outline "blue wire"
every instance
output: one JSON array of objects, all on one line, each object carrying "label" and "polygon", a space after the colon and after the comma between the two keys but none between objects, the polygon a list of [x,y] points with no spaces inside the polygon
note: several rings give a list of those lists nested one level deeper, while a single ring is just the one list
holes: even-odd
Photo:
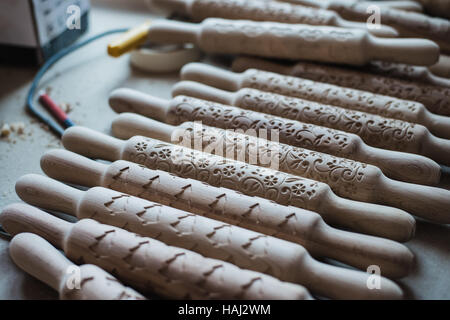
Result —
[{"label": "blue wire", "polygon": [[119,29],[115,29],[100,33],[83,41],[79,43],[74,44],[60,51],[48,59],[45,63],[39,70],[34,79],[28,92],[26,103],[26,106],[29,111],[42,122],[46,124],[50,129],[60,137],[63,135],[64,130],[60,128],[56,122],[45,116],[39,111],[36,108],[33,102],[34,95],[37,88],[41,79],[50,67],[62,58],[68,54],[98,39],[108,35],[116,33],[121,33],[129,30],[126,28],[121,28]]}]

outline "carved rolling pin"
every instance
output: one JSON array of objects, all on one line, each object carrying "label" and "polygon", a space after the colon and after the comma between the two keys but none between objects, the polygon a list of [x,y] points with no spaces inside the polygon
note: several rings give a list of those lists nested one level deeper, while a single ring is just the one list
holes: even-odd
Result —
[{"label": "carved rolling pin", "polygon": [[[316,294],[333,299],[346,299],[383,298],[396,297],[400,291],[396,285],[385,279],[387,291],[379,292],[367,288],[367,273],[332,266],[314,260],[302,246],[293,243],[177,209],[117,192],[106,188],[96,187],[84,192],[65,185],[52,179],[37,175],[28,175],[21,178],[16,184],[16,191],[23,200],[44,209],[59,211],[76,216],[80,219],[93,219],[101,223],[120,227],[143,236],[157,239],[168,245],[179,247],[194,251],[206,257],[232,262],[238,267],[268,274],[281,280],[303,285]],[[377,263],[373,261],[367,267]],[[358,241],[357,234],[354,241]]]},{"label": "carved rolling pin", "polygon": [[[333,6],[334,3],[335,5],[342,4],[346,4],[349,6],[356,4],[363,4],[368,7],[374,5],[387,8],[393,8],[401,10],[410,11],[421,12],[423,8],[420,4],[414,1],[383,1],[372,1],[350,0],[277,0],[281,1],[313,7],[320,8],[329,8]],[[264,0],[267,1],[272,1],[270,0]]]},{"label": "carved rolling pin", "polygon": [[418,82],[438,86],[450,88],[450,79],[433,74],[429,68],[425,67],[394,63],[378,61],[373,61],[362,68],[371,73],[375,73],[381,75],[408,81]]},{"label": "carved rolling pin", "polygon": [[[372,92],[383,96],[379,97],[380,101],[376,101],[378,96],[374,97],[374,103],[367,107],[371,109],[377,108],[380,109],[386,108],[386,104],[381,104],[381,100],[386,100],[387,96],[413,101],[421,103],[431,112],[442,115],[450,115],[450,88],[430,85],[426,85],[414,82],[395,79],[387,77],[374,75],[360,71],[338,67],[299,62],[294,65],[287,66],[259,59],[245,58],[237,59],[234,63],[233,70],[239,72],[252,68],[255,68],[302,78],[343,87],[352,88],[368,92]],[[433,115],[416,113],[420,120],[426,122],[432,131],[435,126],[439,132],[444,130],[439,127],[445,126],[446,128],[450,122],[450,117],[441,117]],[[356,98],[350,99],[353,105],[357,105]],[[365,93],[360,91],[355,94],[359,96]],[[400,101],[404,104],[408,104],[408,102]],[[446,133],[448,137],[448,127]],[[350,106],[351,109],[355,108]]]},{"label": "carved rolling pin", "polygon": [[436,184],[440,177],[440,168],[437,163],[425,157],[418,155],[374,148],[364,143],[360,137],[354,134],[311,124],[286,119],[235,107],[183,96],[178,96],[169,101],[152,96],[129,89],[119,89],[112,93],[109,100],[111,107],[118,112],[125,112],[129,111],[139,113],[154,119],[176,125],[189,121],[201,121],[207,125],[226,129],[263,130],[267,133],[266,137],[270,139],[271,131],[275,131],[279,136],[280,142],[363,162],[378,166],[387,176],[404,181],[428,184]]},{"label": "carved rolling pin", "polygon": [[376,29],[368,29],[366,23],[348,21],[343,19],[334,11],[314,8],[273,1],[247,0],[152,0],[152,4],[160,8],[166,9],[173,13],[189,17],[197,22],[213,17],[228,19],[241,19],[257,21],[271,21],[285,23],[315,25],[324,25],[348,28],[355,28],[367,30],[374,35],[382,37],[394,37],[399,36],[395,29],[382,25]]},{"label": "carved rolling pin", "polygon": [[326,184],[273,170],[236,161],[167,143],[154,139],[136,136],[126,142],[82,127],[66,129],[63,139],[63,144],[67,149],[89,157],[110,160],[124,159],[138,163],[152,169],[161,169],[185,178],[193,178],[207,183],[213,186],[223,187],[236,190],[248,195],[263,197],[284,205],[291,205],[320,213],[326,222],[360,232],[391,238],[404,240],[413,236],[415,223],[413,217],[399,209],[373,204],[354,201],[336,196]]},{"label": "carved rolling pin", "polygon": [[10,256],[16,265],[29,274],[43,282],[59,292],[59,298],[62,300],[146,300],[143,296],[134,290],[124,286],[114,277],[100,268],[94,265],[87,265],[77,266],[70,261],[46,240],[32,233],[19,233],[11,241],[9,247]]},{"label": "carved rolling pin", "polygon": [[[101,186],[171,206],[183,210],[236,225],[265,234],[300,244],[306,248],[313,256],[330,258],[364,270],[370,265],[375,264],[381,266],[383,275],[395,278],[407,275],[413,265],[413,254],[404,246],[391,240],[343,231],[328,226],[317,213],[289,206],[284,206],[263,198],[248,196],[230,189],[215,187],[194,179],[182,178],[165,171],[149,169],[135,163],[120,160],[108,165],[97,162],[65,150],[54,150],[45,154],[41,160],[41,166],[48,175],[62,181],[90,187]],[[256,262],[258,254],[251,256],[255,267],[261,267]],[[256,248],[245,246],[249,253]],[[279,268],[274,267],[271,272],[279,272]],[[92,142],[87,144],[89,149],[93,146]]]},{"label": "carved rolling pin", "polygon": [[24,232],[31,232],[41,236],[57,247],[63,249],[67,257],[73,261],[81,261],[94,264],[109,272],[115,272],[120,279],[145,292],[152,292],[172,298],[187,299],[309,299],[310,295],[304,287],[294,284],[282,282],[270,276],[257,272],[241,269],[229,263],[204,257],[191,251],[166,245],[158,240],[146,237],[142,237],[128,231],[115,227],[99,223],[90,219],[83,219],[74,224],[55,217],[29,205],[19,204],[14,204],[5,208],[0,216],[0,220],[6,231],[13,235]]},{"label": "carved rolling pin", "polygon": [[[431,65],[437,62],[439,57],[439,46],[433,42],[425,39],[404,39],[380,38],[373,36],[366,30],[325,26],[314,26],[298,24],[286,24],[274,22],[258,22],[247,20],[230,20],[215,18],[209,18],[198,24],[169,20],[158,20],[151,23],[147,32],[148,40],[154,43],[193,43],[207,53],[232,54],[245,54],[268,57],[295,60],[299,59],[357,65],[362,65],[372,60],[377,60],[406,63],[418,65]],[[113,55],[121,55],[121,49],[110,45],[109,52]],[[119,38],[127,39],[128,35],[123,35]],[[114,52],[117,48],[118,52]]]},{"label": "carved rolling pin", "polygon": [[[225,156],[232,159],[236,159],[236,155],[241,155],[239,160],[265,167],[277,166],[277,170],[298,176],[322,182],[327,183],[337,195],[355,200],[393,206],[432,221],[443,223],[450,223],[450,191],[444,189],[418,185],[392,180],[386,177],[377,167],[321,153],[274,142],[243,134],[188,122],[177,127],[161,123],[135,114],[121,114],[113,123],[112,130],[115,136],[124,139],[139,135],[151,137],[157,136],[160,140],[177,143],[190,148],[198,146],[207,152]],[[276,161],[268,161],[264,154],[268,149],[278,153],[269,156],[276,157]]]},{"label": "carved rolling pin", "polygon": [[[439,138],[431,134],[427,128],[421,125],[362,112],[347,109],[301,99],[253,89],[245,88],[235,92],[229,92],[195,82],[189,81],[183,81],[175,85],[172,92],[173,96],[183,95],[234,106],[244,109],[273,115],[310,124],[331,128],[358,135],[367,145],[374,147],[396,151],[407,152],[422,155],[444,164],[450,165],[450,140]],[[450,116],[446,134],[450,136]]]},{"label": "carved rolling pin", "polygon": [[[399,32],[401,36],[424,38],[430,39],[438,43],[442,50],[448,51],[450,48],[450,21],[441,18],[431,17],[422,13],[416,12],[410,12],[382,6],[374,12],[378,13],[383,24],[393,27]],[[368,4],[364,3],[348,3],[341,1],[330,1],[320,7],[337,12],[342,17],[351,20],[366,22],[374,14],[373,10],[368,10]],[[283,1],[298,4],[304,4],[304,0],[285,0]],[[313,2],[321,3],[318,0]]]}]

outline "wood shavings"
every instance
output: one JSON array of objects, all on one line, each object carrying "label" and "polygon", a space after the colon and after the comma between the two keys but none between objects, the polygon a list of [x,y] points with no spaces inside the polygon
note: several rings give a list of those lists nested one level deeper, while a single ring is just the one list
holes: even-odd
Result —
[{"label": "wood shavings", "polygon": [[5,123],[5,125],[4,123],[0,130],[0,136],[3,138],[9,137],[10,133],[11,133],[11,129],[9,125],[10,124]]}]

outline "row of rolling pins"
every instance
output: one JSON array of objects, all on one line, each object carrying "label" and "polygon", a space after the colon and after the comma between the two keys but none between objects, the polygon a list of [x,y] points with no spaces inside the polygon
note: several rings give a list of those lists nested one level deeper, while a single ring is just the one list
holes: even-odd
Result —
[{"label": "row of rolling pins", "polygon": [[[181,298],[310,298],[307,288],[316,295],[336,299],[369,298],[402,298],[402,291],[392,280],[406,276],[413,266],[414,256],[408,248],[400,243],[413,238],[416,220],[409,213],[439,223],[449,223],[449,191],[431,186],[439,181],[440,167],[433,161],[420,155],[374,148],[353,160],[341,156],[353,157],[355,152],[344,153],[345,145],[354,142],[358,149],[369,148],[358,135],[276,116],[276,102],[287,99],[299,105],[298,112],[309,105],[318,108],[338,108],[314,102],[246,88],[234,97],[232,93],[198,83],[183,81],[174,86],[173,94],[184,93],[169,101],[128,89],[119,89],[110,94],[110,106],[118,112],[134,111],[120,114],[111,126],[115,138],[84,127],[73,127],[64,132],[63,143],[66,149],[47,152],[41,159],[41,167],[49,177],[26,175],[16,183],[16,192],[27,204],[75,216],[81,220],[73,225],[26,204],[14,204],[5,208],[0,218],[3,227],[12,235],[29,232],[39,235],[63,250],[72,261],[97,265],[142,292],[155,292],[163,296]],[[33,251],[34,241],[12,240],[12,258],[25,269],[61,291],[61,298],[70,296],[61,286],[67,259],[60,257],[61,267],[50,268],[54,275],[48,275],[28,260],[32,259],[48,264],[52,259],[41,259],[42,254],[35,254],[31,259],[24,251]],[[280,133],[278,171],[268,167],[269,163],[248,164],[251,146],[273,151],[275,142],[224,129],[244,129],[278,129]],[[237,82],[239,75],[206,64],[186,64],[181,73],[184,79],[225,84],[233,83],[236,90],[246,81]],[[91,266],[91,278],[112,280],[119,291],[107,297],[142,298],[140,294],[119,284],[115,278]],[[365,269],[370,265],[379,265],[383,274],[381,290],[368,290]],[[374,114],[360,112],[360,127],[393,121]],[[329,258],[362,270],[356,271],[319,262],[316,258]],[[73,297],[98,297],[99,292],[89,287]],[[82,192],[59,181],[92,188]],[[238,161],[232,159],[242,144],[244,157]],[[216,277],[230,277],[225,289]],[[342,145],[326,137],[342,136]],[[194,98],[198,96],[231,104],[230,105]],[[274,114],[274,116],[250,110],[246,106]],[[111,164],[99,163],[88,158],[108,160]],[[261,82],[268,77],[255,78],[253,69],[252,80]],[[332,110],[335,121],[342,112]],[[233,265],[253,271],[246,274]],[[192,120],[200,120],[207,125],[200,126]],[[282,112],[277,116],[289,116],[290,112]],[[389,165],[383,166],[385,159],[391,159]],[[222,75],[232,75],[217,82]],[[44,249],[53,255],[57,250]],[[253,101],[244,105],[241,100]],[[388,139],[382,146],[389,147]]]},{"label": "row of rolling pins", "polygon": [[[163,20],[152,22],[147,34],[153,42],[192,42],[208,53],[251,54],[264,57],[360,65],[369,62],[362,68],[339,67],[300,62],[289,65],[257,58],[240,57],[233,62],[233,72],[203,64],[186,64],[181,73],[183,80],[173,88],[173,100],[166,100],[129,89],[118,89],[110,95],[110,106],[120,114],[112,124],[113,137],[80,126],[67,129],[63,137],[64,150],[48,151],[41,159],[41,167],[48,177],[26,174],[16,184],[16,193],[27,203],[7,206],[0,217],[1,224],[14,237],[9,250],[16,264],[58,291],[63,299],[143,299],[150,294],[179,299],[311,299],[312,295],[334,299],[400,299],[404,294],[393,280],[409,275],[414,263],[414,254],[403,244],[414,236],[415,220],[411,214],[436,223],[450,223],[450,192],[434,186],[441,180],[441,164],[449,166],[450,132],[450,80],[432,73],[427,67],[439,60],[439,53],[448,51],[449,21],[420,14],[421,7],[412,1],[387,1],[380,5],[386,26],[374,30],[354,21],[367,19],[366,5],[356,1],[286,1],[294,4],[255,0],[214,1],[210,0],[153,0],[155,4],[200,23]],[[79,290],[67,290],[67,271],[77,263],[83,276]],[[380,290],[368,289],[366,267],[374,265],[381,267]],[[264,129],[277,133],[280,144],[247,133]],[[65,213],[80,219],[75,224],[55,217],[37,208]],[[253,151],[269,154],[270,162],[251,158]],[[332,259],[355,269],[327,264],[318,259]],[[83,192],[62,182],[90,188]],[[431,39],[393,39],[396,35]],[[90,159],[108,160],[109,164]]]}]

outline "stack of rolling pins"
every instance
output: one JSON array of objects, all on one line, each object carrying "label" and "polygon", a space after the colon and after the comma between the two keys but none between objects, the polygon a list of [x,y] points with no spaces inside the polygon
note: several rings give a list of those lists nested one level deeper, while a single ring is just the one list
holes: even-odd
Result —
[{"label": "stack of rolling pins", "polygon": [[[44,175],[28,174],[16,181],[16,193],[25,203],[11,204],[2,210],[0,223],[13,238],[9,246],[12,259],[21,268],[59,292],[60,299],[145,299],[150,296],[180,299],[402,299],[405,293],[393,280],[407,276],[414,269],[414,254],[402,243],[414,238],[416,217],[440,224],[450,224],[450,191],[438,187],[444,166],[450,166],[450,80],[428,68],[440,59],[439,54],[449,49],[450,21],[421,14],[422,6],[414,1],[325,1],[291,0],[286,3],[263,0],[153,0],[153,4],[192,19],[192,23],[166,20],[154,21],[147,30],[149,40],[158,43],[194,43],[206,52],[256,56],[237,56],[232,65],[233,71],[201,63],[186,64],[180,72],[182,81],[174,85],[170,101],[130,89],[117,89],[108,97],[111,108],[121,114],[112,122],[112,136],[81,126],[67,129],[62,137],[65,149],[46,152],[40,160]],[[385,25],[370,30],[364,22],[368,5],[379,5]],[[44,210],[72,215],[79,220],[74,223],[55,217]],[[79,270],[78,285],[67,270]],[[442,71],[446,63],[433,67]],[[400,39],[398,35],[418,38]],[[346,65],[326,65],[322,62]]]}]

